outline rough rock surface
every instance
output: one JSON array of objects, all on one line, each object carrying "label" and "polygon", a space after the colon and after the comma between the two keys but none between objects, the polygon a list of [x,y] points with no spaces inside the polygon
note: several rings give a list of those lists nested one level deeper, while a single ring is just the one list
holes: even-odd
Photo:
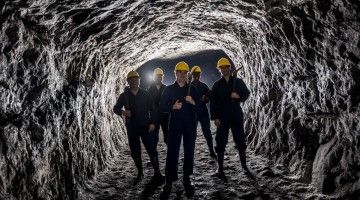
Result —
[{"label": "rough rock surface", "polygon": [[360,122],[360,38],[360,3],[356,0],[293,0],[195,1],[138,1],[128,0],[98,1],[14,0],[16,1],[0,1],[0,198],[37,199],[55,198],[62,199],[75,199],[84,186],[84,182],[102,170],[119,154],[125,143],[124,127],[120,119],[111,112],[117,96],[124,86],[124,76],[130,70],[153,58],[174,56],[185,52],[210,49],[222,49],[230,56],[236,65],[244,67],[239,73],[250,87],[252,95],[243,107],[247,117],[246,126],[249,148],[259,155],[265,156],[276,163],[285,165],[300,181],[313,184],[319,192],[340,197],[359,197],[360,183]]},{"label": "rough rock surface", "polygon": [[[202,133],[199,124],[195,151],[194,170],[192,181],[195,186],[195,195],[190,199],[202,199],[207,200],[220,199],[224,200],[239,199],[308,199],[331,199],[333,196],[318,193],[313,185],[305,183],[297,179],[284,165],[275,163],[259,155],[257,157],[252,151],[248,151],[247,156],[248,167],[256,177],[255,181],[249,178],[244,173],[239,161],[239,157],[231,136],[224,161],[224,170],[227,178],[227,182],[222,181],[216,177],[215,172],[217,165],[215,160],[210,157],[205,139]],[[107,169],[96,176],[85,184],[85,190],[79,195],[79,199],[86,200],[134,199],[159,199],[160,195],[161,187],[154,186],[150,181],[153,174],[153,170],[145,150],[143,148],[143,157],[145,169],[145,174],[144,178],[135,188],[132,184],[137,172],[133,162],[131,158],[129,149],[125,148],[120,151],[120,158],[109,165]],[[170,195],[169,199],[187,199],[182,182],[183,147],[180,148],[179,176],[179,181],[174,182],[172,191]],[[158,147],[160,167],[165,168],[166,147],[164,143],[160,142]],[[215,134],[215,126],[212,126],[212,133]]]}]

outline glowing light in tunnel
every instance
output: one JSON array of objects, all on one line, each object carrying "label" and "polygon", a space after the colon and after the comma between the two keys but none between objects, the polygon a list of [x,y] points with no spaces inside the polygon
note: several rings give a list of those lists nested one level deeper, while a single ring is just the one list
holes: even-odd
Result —
[{"label": "glowing light in tunnel", "polygon": [[149,82],[149,83],[153,82],[153,74],[150,72],[149,72],[146,77],[147,77],[147,82]]}]

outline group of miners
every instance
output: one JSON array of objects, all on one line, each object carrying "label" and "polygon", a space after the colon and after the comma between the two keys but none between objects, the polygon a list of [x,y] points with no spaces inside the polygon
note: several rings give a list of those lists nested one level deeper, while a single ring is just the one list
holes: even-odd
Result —
[{"label": "group of miners", "polygon": [[[143,177],[143,171],[141,153],[141,140],[149,156],[154,171],[154,175],[151,180],[154,184],[161,185],[165,182],[161,192],[162,197],[168,196],[172,189],[172,183],[178,179],[178,165],[180,145],[183,139],[184,160],[183,167],[183,184],[187,196],[193,196],[195,188],[190,179],[193,172],[195,143],[197,132],[197,125],[200,121],[201,128],[208,145],[210,158],[217,160],[218,166],[216,176],[226,182],[223,165],[225,148],[228,141],[229,129],[231,129],[235,145],[240,157],[240,162],[246,175],[253,179],[254,177],[246,166],[246,146],[243,123],[244,119],[240,103],[248,98],[250,93],[243,80],[236,77],[236,73],[232,73],[231,62],[226,58],[220,58],[217,63],[217,67],[221,74],[221,78],[216,81],[211,89],[199,79],[202,72],[200,66],[195,66],[190,69],[188,64],[183,61],[176,64],[174,72],[176,79],[174,83],[167,86],[163,84],[164,73],[161,68],[156,68],[153,75],[154,81],[147,90],[140,88],[140,75],[135,71],[130,71],[127,76],[128,85],[118,99],[113,111],[124,118],[127,131],[128,141],[131,154],[138,172],[133,184],[136,185]],[[165,169],[165,178],[160,171],[157,148],[160,126],[162,130],[164,141],[167,145],[167,151]],[[217,128],[215,137],[216,145],[214,149],[210,125],[210,116],[214,123]],[[206,106],[210,101],[210,115]]]}]

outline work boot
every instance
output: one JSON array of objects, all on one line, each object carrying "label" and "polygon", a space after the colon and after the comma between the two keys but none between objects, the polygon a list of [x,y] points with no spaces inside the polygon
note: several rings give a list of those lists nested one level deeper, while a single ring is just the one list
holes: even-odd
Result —
[{"label": "work boot", "polygon": [[251,179],[254,180],[256,180],[256,177],[251,173],[249,169],[246,169],[245,171],[245,175]]},{"label": "work boot", "polygon": [[135,164],[138,172],[137,177],[134,179],[133,184],[134,185],[138,184],[142,179],[143,178],[143,174],[142,159],[140,158],[136,158],[138,159],[134,159]]},{"label": "work boot", "polygon": [[243,151],[239,151],[240,160],[242,167],[244,170],[245,175],[249,177],[250,179],[255,180],[255,176],[251,173],[246,164],[246,154],[244,149]]},{"label": "work boot", "polygon": [[142,179],[143,177],[143,173],[142,172],[138,172],[137,176],[136,177],[133,182],[133,186],[137,185]]},{"label": "work boot", "polygon": [[169,182],[167,180],[161,191],[160,195],[160,199],[168,199],[170,195],[172,188],[172,182]]},{"label": "work boot", "polygon": [[227,178],[224,172],[225,171],[222,171],[218,169],[215,174],[216,176],[217,177],[221,180],[226,183],[227,182]]},{"label": "work boot", "polygon": [[210,157],[214,159],[217,159],[217,156],[214,150],[210,150]]},{"label": "work boot", "polygon": [[155,155],[151,157],[151,160],[154,171],[154,175],[159,175],[163,176],[162,175],[160,171],[158,156],[159,155]]},{"label": "work boot", "polygon": [[224,172],[223,167],[224,154],[222,154],[218,153],[217,158],[218,164],[218,168],[215,174],[219,179],[225,182],[227,182],[227,179]]},{"label": "work boot", "polygon": [[165,180],[164,174],[163,176],[159,170],[157,173],[156,171],[151,179],[151,181],[154,185],[159,186],[163,184]]},{"label": "work boot", "polygon": [[244,170],[249,169],[247,168],[246,159],[246,155],[245,150],[241,150],[240,152],[239,150],[239,154],[241,165],[242,166]]},{"label": "work boot", "polygon": [[188,197],[192,197],[194,195],[195,189],[195,188],[191,181],[189,176],[184,176],[183,179],[183,183],[187,198]]},{"label": "work boot", "polygon": [[215,153],[213,145],[212,140],[208,139],[207,142],[209,149],[211,159],[212,158],[216,159],[216,153]]}]

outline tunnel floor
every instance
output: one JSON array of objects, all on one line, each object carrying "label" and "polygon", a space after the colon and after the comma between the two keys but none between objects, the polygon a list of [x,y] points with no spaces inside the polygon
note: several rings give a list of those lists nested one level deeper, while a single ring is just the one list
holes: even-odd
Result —
[{"label": "tunnel floor", "polygon": [[[240,165],[239,156],[230,135],[224,162],[225,171],[227,178],[227,183],[223,182],[214,175],[217,167],[216,161],[210,157],[205,139],[201,131],[200,126],[198,126],[198,133],[196,143],[194,172],[192,179],[196,189],[193,199],[331,199],[330,197],[322,194],[316,193],[315,188],[310,184],[303,183],[300,181],[283,166],[276,165],[271,161],[263,157],[257,155],[249,149],[247,151],[247,162],[250,169],[256,177],[255,181],[250,179],[244,174]],[[112,162],[111,166],[86,183],[86,188],[80,195],[80,199],[94,199],[98,200],[119,199],[159,199],[161,187],[154,189],[148,190],[147,183],[149,182],[153,172],[150,162],[143,147],[142,151],[144,170],[144,178],[137,186],[132,186],[132,182],[136,175],[136,169],[130,155],[128,147],[122,151],[119,159]],[[182,166],[183,152],[181,148],[180,152],[179,171],[179,180],[174,183],[172,192],[169,199],[187,199],[182,183]],[[158,148],[161,169],[164,169],[166,153],[166,148],[161,136]],[[212,127],[213,138],[216,129]]]}]

